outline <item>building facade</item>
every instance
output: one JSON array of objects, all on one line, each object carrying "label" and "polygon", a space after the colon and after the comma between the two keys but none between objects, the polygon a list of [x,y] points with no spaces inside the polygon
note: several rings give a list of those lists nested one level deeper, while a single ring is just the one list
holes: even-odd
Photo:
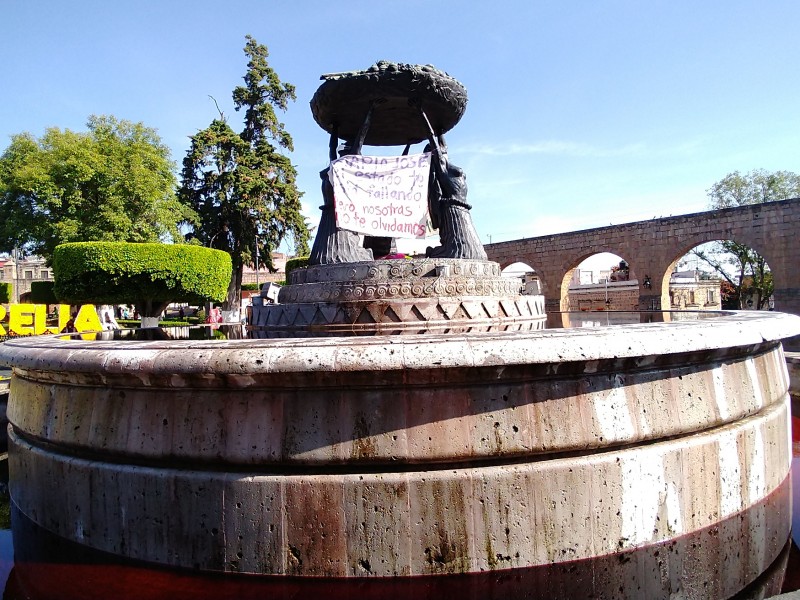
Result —
[{"label": "building facade", "polygon": [[[634,311],[639,310],[639,282],[635,279],[618,281],[605,281],[595,284],[570,285],[567,296],[568,311],[592,311],[605,310]],[[672,273],[669,286],[670,310],[721,310],[720,279],[705,279],[699,272],[693,271]]]},{"label": "building facade", "polygon": [[45,259],[35,256],[31,256],[15,261],[12,257],[0,258],[0,282],[12,283],[13,287],[12,298],[14,302],[24,302],[31,289],[31,282],[36,281],[53,281],[52,269],[46,263]]}]

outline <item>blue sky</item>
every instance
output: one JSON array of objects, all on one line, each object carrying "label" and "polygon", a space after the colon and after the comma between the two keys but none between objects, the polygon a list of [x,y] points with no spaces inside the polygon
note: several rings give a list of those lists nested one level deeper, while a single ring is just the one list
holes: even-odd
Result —
[{"label": "blue sky", "polygon": [[395,0],[332,2],[315,1],[74,1],[0,0],[0,149],[8,146],[9,136],[26,130],[38,136],[49,126],[82,130],[89,114],[110,114],[156,127],[179,165],[189,144],[189,136],[207,125],[218,114],[209,96],[214,96],[233,125],[239,122],[229,95],[245,73],[244,36],[249,33],[270,49],[270,63],[283,80],[296,85],[298,99],[282,117],[295,142],[294,160],[309,217],[317,223],[319,199],[318,173],[327,162],[327,136],[314,122],[308,104],[324,73],[366,68],[379,59],[435,65],[460,80],[468,89],[469,103],[464,118],[448,136],[450,160],[467,170],[474,221],[484,243],[704,210],[707,188],[730,172],[757,169],[800,171],[798,136],[800,129],[800,46],[797,42],[800,1],[557,1],[521,0],[488,2]]}]

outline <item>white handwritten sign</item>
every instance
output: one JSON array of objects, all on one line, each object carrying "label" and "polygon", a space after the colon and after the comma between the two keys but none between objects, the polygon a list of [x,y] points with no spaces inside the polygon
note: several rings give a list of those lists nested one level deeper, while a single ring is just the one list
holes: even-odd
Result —
[{"label": "white handwritten sign", "polygon": [[430,153],[402,156],[384,157],[353,155],[344,156],[331,163],[330,178],[334,191],[336,222],[340,228],[369,235],[400,238],[425,238],[428,219],[428,180],[430,165]]}]

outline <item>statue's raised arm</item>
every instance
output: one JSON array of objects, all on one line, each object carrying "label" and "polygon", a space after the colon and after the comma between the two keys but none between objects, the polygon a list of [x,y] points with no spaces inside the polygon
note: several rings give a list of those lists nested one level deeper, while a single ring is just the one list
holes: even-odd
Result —
[{"label": "statue's raised arm", "polygon": [[440,245],[434,248],[430,247],[426,250],[426,255],[431,257],[487,260],[487,256],[476,232],[469,211],[471,207],[467,202],[467,192],[466,175],[462,169],[450,163],[447,154],[447,148],[443,135],[436,134],[424,110],[420,104],[420,114],[425,123],[432,152],[433,174],[437,184],[429,186],[429,190],[439,189],[441,197],[428,199],[434,223],[438,222],[438,227],[440,234]]}]

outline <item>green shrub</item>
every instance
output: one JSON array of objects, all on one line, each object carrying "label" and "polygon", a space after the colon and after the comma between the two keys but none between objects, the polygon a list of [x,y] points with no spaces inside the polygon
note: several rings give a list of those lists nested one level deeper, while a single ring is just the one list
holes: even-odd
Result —
[{"label": "green shrub", "polygon": [[300,268],[305,268],[308,266],[309,258],[307,255],[302,257],[295,257],[287,260],[285,270],[286,275],[285,279],[287,282],[291,281],[290,274],[293,270]]},{"label": "green shrub", "polygon": [[58,300],[55,295],[54,290],[54,281],[31,281],[30,302],[36,304],[59,304]]},{"label": "green shrub", "polygon": [[187,327],[191,325],[189,321],[169,317],[164,319],[159,322],[159,326],[164,327]]},{"label": "green shrub", "polygon": [[4,282],[0,282],[0,303],[10,303],[13,296],[13,287],[12,283]]},{"label": "green shrub", "polygon": [[186,302],[198,304],[209,300],[219,302],[225,299],[231,275],[231,261],[229,253],[199,246],[184,244],[127,243],[123,242],[77,242],[56,246],[53,256],[53,267],[55,278],[55,294],[61,301],[71,304],[110,304],[133,303],[142,316],[158,316],[170,302]]}]

